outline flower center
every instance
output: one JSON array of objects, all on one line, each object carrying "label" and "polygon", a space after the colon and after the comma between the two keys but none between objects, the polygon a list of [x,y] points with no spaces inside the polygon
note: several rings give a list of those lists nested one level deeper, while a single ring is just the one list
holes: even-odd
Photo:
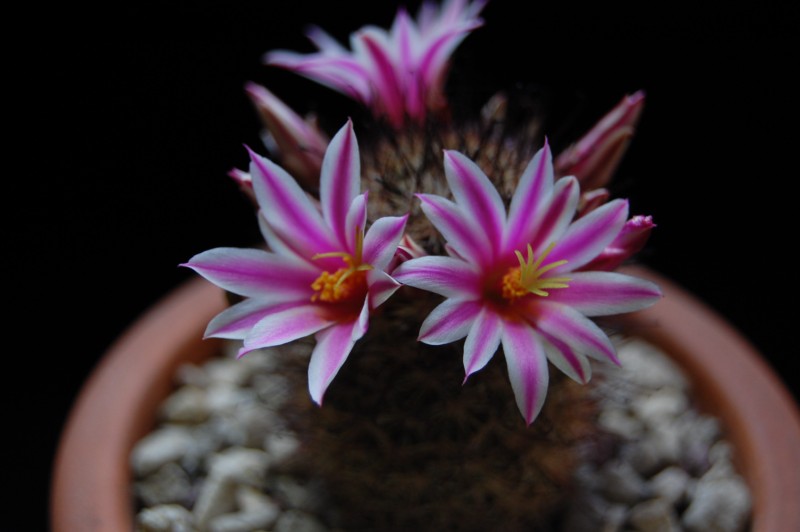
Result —
[{"label": "flower center", "polygon": [[339,257],[346,263],[348,267],[338,269],[334,272],[325,271],[310,285],[315,292],[311,298],[312,302],[320,301],[330,303],[335,303],[352,299],[356,297],[362,297],[367,291],[366,272],[372,269],[371,265],[362,263],[363,245],[364,234],[360,227],[356,227],[356,246],[355,253],[339,252],[320,253],[313,256],[313,260],[332,257]]},{"label": "flower center", "polygon": [[366,290],[367,286],[366,279],[366,271],[357,269],[352,267],[341,268],[332,273],[325,271],[313,282],[311,286],[315,291],[311,298],[312,302],[319,301],[333,303],[348,300],[357,295],[363,294]]},{"label": "flower center", "polygon": [[565,277],[541,277],[547,272],[568,262],[566,260],[556,261],[543,266],[541,265],[554,247],[556,243],[551,243],[538,258],[534,257],[530,243],[527,247],[527,259],[525,259],[520,251],[515,251],[520,265],[516,267],[511,267],[501,280],[502,297],[512,302],[531,293],[543,297],[550,295],[546,290],[557,288],[566,288],[571,278]]}]

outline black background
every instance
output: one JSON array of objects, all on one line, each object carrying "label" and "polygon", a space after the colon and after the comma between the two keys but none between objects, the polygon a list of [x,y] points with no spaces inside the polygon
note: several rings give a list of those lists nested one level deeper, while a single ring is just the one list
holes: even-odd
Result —
[{"label": "black background", "polygon": [[[192,274],[176,266],[202,250],[222,245],[249,246],[259,239],[252,209],[225,174],[230,167],[247,164],[242,142],[259,147],[259,122],[241,88],[247,80],[259,81],[300,111],[317,111],[330,133],[361,110],[343,97],[302,78],[261,64],[262,53],[273,48],[311,51],[301,32],[306,23],[317,23],[341,39],[365,23],[389,26],[396,6],[297,0],[285,3],[271,2],[158,7],[66,8],[33,15],[27,36],[9,50],[23,68],[7,83],[23,93],[6,107],[25,115],[24,123],[11,133],[31,150],[6,149],[5,158],[23,167],[7,176],[7,278],[13,294],[7,310],[20,313],[5,330],[17,346],[7,353],[6,412],[22,419],[5,443],[23,455],[9,460],[18,491],[34,512],[20,529],[44,527],[50,465],[63,420],[84,379],[113,339],[148,306]],[[799,86],[790,78],[797,68],[796,13],[786,8],[680,8],[671,3],[637,8],[584,8],[571,2],[535,3],[531,16],[518,11],[518,4],[497,0],[484,9],[485,26],[468,38],[456,53],[449,89],[460,103],[477,106],[498,88],[536,95],[551,106],[547,132],[558,151],[628,93],[644,88],[648,98],[638,134],[618,174],[615,192],[631,199],[633,212],[653,214],[658,227],[642,260],[694,292],[744,332],[797,395],[796,344],[788,335],[797,315],[796,265],[789,255],[797,248],[796,194],[789,191],[798,182],[796,117],[792,113]]]}]

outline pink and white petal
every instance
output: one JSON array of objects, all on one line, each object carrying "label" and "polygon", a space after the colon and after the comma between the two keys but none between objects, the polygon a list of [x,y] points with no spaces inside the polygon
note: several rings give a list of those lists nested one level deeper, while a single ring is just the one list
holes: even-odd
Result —
[{"label": "pink and white petal", "polygon": [[312,25],[307,28],[305,32],[306,37],[324,54],[329,55],[345,55],[349,54],[348,50],[337,41],[328,33],[318,26]]},{"label": "pink and white petal", "polygon": [[346,231],[346,221],[349,209],[353,200],[358,194],[360,190],[360,165],[358,144],[353,129],[352,122],[348,119],[347,123],[338,131],[329,144],[323,159],[320,180],[320,196],[322,211],[325,221],[339,240],[342,247],[346,245],[348,238]]},{"label": "pink and white petal", "polygon": [[569,377],[580,384],[586,384],[591,378],[591,366],[586,356],[576,352],[563,342],[556,338],[543,338],[542,343],[546,354],[549,361]]},{"label": "pink and white petal", "polygon": [[321,406],[326,390],[348,357],[356,341],[362,337],[366,330],[365,310],[362,310],[361,316],[356,320],[336,324],[316,334],[317,343],[312,353],[308,369],[309,391],[313,401]]},{"label": "pink and white petal", "polygon": [[552,341],[560,341],[576,353],[600,360],[608,360],[619,365],[619,361],[614,348],[606,334],[592,321],[579,312],[566,305],[553,302],[544,302],[540,300],[536,302],[535,316],[529,322],[546,338]]},{"label": "pink and white petal", "polygon": [[356,234],[364,235],[366,223],[367,209],[367,200],[368,192],[356,196],[352,201],[348,210],[345,223],[345,234],[346,240],[343,247],[351,254],[355,252],[356,244]]},{"label": "pink and white petal", "polygon": [[416,58],[419,53],[420,38],[413,22],[405,9],[399,8],[390,32],[391,48],[396,52],[396,60],[394,64],[395,73],[401,84],[401,88],[404,95],[404,106],[407,113],[411,118],[418,121],[424,118],[425,111],[423,98],[415,83],[416,73]]},{"label": "pink and white petal", "polygon": [[209,323],[204,334],[204,338],[211,337],[243,340],[252,328],[268,314],[281,309],[297,305],[299,303],[283,301],[279,298],[251,298],[236,304],[228,308],[214,317]]},{"label": "pink and white petal", "polygon": [[649,281],[631,276],[612,272],[571,272],[567,288],[552,290],[548,298],[548,302],[558,303],[569,306],[586,316],[602,316],[637,311],[651,306],[661,298],[662,294],[658,286]]},{"label": "pink and white petal", "polygon": [[456,250],[458,255],[471,263],[484,264],[492,258],[492,246],[485,234],[476,224],[476,220],[465,217],[462,211],[454,202],[439,196],[427,194],[416,194],[421,202],[422,209],[426,216],[446,240],[448,245]]},{"label": "pink and white petal", "polygon": [[363,262],[370,265],[376,269],[385,270],[391,261],[403,236],[403,233],[408,215],[397,217],[383,217],[375,221],[371,226],[364,237],[363,250]]},{"label": "pink and white petal", "polygon": [[369,304],[369,309],[374,309],[382,304],[398,290],[402,285],[382,270],[372,269],[367,272],[367,276]]},{"label": "pink and white petal", "polygon": [[267,53],[264,57],[264,62],[270,65],[285,68],[346,95],[365,104],[369,104],[372,98],[370,83],[370,73],[359,61],[347,55],[338,55],[321,53],[311,54],[301,54],[294,52],[282,50],[276,50]]},{"label": "pink and white petal", "polygon": [[272,229],[261,211],[259,209],[257,216],[258,223],[260,231],[270,251],[287,258],[311,263],[317,268],[319,266],[309,257],[305,257],[300,255],[293,249],[280,237]]},{"label": "pink and white petal", "polygon": [[509,320],[505,322],[503,328],[502,343],[510,381],[517,405],[527,424],[530,425],[538,415],[545,401],[548,385],[548,376],[547,359],[542,345],[535,332],[526,322]]},{"label": "pink and white petal", "polygon": [[282,297],[309,297],[311,293],[310,285],[320,273],[312,265],[287,257],[256,249],[230,248],[216,248],[196,255],[183,265],[192,269],[211,282],[228,291],[247,297],[259,297],[269,293]]},{"label": "pink and white petal", "polygon": [[539,150],[527,166],[522,175],[510,203],[506,232],[504,236],[505,250],[512,251],[518,249],[519,244],[525,240],[534,230],[533,224],[537,218],[540,207],[544,201],[550,197],[553,187],[554,179],[551,150],[546,139],[543,148]]},{"label": "pink and white petal", "polygon": [[364,28],[356,36],[369,63],[371,74],[370,79],[374,86],[377,98],[381,105],[381,109],[386,115],[390,123],[396,127],[402,126],[404,119],[404,101],[401,82],[397,77],[392,56],[392,46],[387,40],[384,32],[375,28]]},{"label": "pink and white petal", "polygon": [[272,229],[281,236],[292,235],[293,249],[307,251],[301,255],[310,255],[334,248],[332,236],[320,213],[310,199],[293,178],[279,166],[248,149],[251,157],[250,172],[253,178],[254,189],[261,211]]},{"label": "pink and white petal", "polygon": [[565,177],[557,181],[553,189],[552,195],[536,215],[536,219],[533,226],[534,232],[524,235],[527,241],[532,247],[537,255],[552,243],[557,241],[564,233],[574,218],[580,195],[579,185],[575,177]]},{"label": "pink and white petal", "polygon": [[555,270],[574,271],[590,261],[603,251],[603,249],[615,239],[622,229],[628,216],[628,202],[618,198],[595,210],[571,224],[552,251],[550,257],[553,261],[566,260],[567,264]]},{"label": "pink and white petal", "polygon": [[444,247],[446,252],[447,256],[459,259],[465,261],[470,262],[467,258],[462,255],[461,252],[452,246],[446,243]]},{"label": "pink and white petal", "polygon": [[284,308],[268,314],[258,322],[244,340],[244,353],[259,348],[281,345],[317,332],[332,325],[335,321],[317,305],[309,303],[305,303],[292,307]]},{"label": "pink and white petal", "polygon": [[478,299],[480,295],[480,274],[468,262],[452,257],[428,256],[404,262],[393,273],[393,277],[402,284],[425,290],[447,297],[453,297],[463,299]]},{"label": "pink and white petal", "polygon": [[480,312],[482,305],[476,301],[468,301],[457,299],[446,299],[427,316],[420,329],[418,340],[429,345],[442,345],[459,340],[467,336],[472,325]]},{"label": "pink and white petal", "polygon": [[498,314],[485,305],[474,319],[467,335],[464,347],[463,360],[465,371],[465,381],[470,375],[484,367],[496,352],[500,344],[503,328],[503,321]]},{"label": "pink and white petal", "polygon": [[482,170],[469,158],[458,152],[446,149],[444,156],[445,175],[450,189],[463,213],[467,218],[479,221],[479,225],[492,245],[497,250],[501,244],[504,230],[506,215],[502,200],[497,190]]},{"label": "pink and white petal", "polygon": [[468,35],[473,30],[481,26],[484,22],[477,16],[487,2],[483,1],[476,2],[466,5],[461,0],[454,2],[448,2],[441,10],[436,19],[430,19],[428,14],[421,11],[420,30],[424,40],[424,50],[418,62],[417,74],[426,89],[438,90],[443,82],[444,72],[447,68],[449,59],[454,50]]}]

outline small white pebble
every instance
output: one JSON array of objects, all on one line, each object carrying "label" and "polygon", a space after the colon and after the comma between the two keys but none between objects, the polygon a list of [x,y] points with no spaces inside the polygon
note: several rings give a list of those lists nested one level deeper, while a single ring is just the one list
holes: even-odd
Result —
[{"label": "small white pebble", "polygon": [[160,505],[143,509],[137,516],[137,532],[191,532],[195,530],[191,513],[185,508],[179,505],[169,504],[171,505]]},{"label": "small white pebble", "polygon": [[661,498],[668,501],[673,504],[679,503],[685,495],[690,478],[687,472],[678,467],[672,466],[663,470],[651,479],[649,484],[652,492]]},{"label": "small white pebble", "polygon": [[136,474],[141,477],[154,471],[169,462],[179,461],[193,443],[192,431],[186,427],[174,426],[165,426],[151,433],[137,443],[131,453],[131,464]]}]

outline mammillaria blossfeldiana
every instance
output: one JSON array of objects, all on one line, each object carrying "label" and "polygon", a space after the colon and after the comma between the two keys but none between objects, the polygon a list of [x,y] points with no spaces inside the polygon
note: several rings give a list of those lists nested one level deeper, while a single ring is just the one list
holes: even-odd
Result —
[{"label": "mammillaria blossfeldiana", "polygon": [[575,221],[580,186],[574,176],[555,180],[549,147],[545,145],[527,166],[512,197],[508,213],[497,190],[480,168],[465,156],[452,150],[444,153],[445,176],[456,202],[439,196],[419,194],[423,211],[446,239],[450,257],[426,256],[403,263],[393,274],[399,282],[447,297],[422,324],[419,340],[436,346],[465,338],[463,361],[467,377],[485,366],[502,343],[510,380],[518,407],[528,424],[532,423],[543,406],[548,383],[547,359],[573,379],[585,383],[592,373],[586,356],[617,362],[613,346],[604,332],[587,317],[628,312],[648,307],[660,298],[660,290],[651,282],[612,272],[584,270],[585,266],[602,253],[625,230],[629,207],[625,200],[613,200]]},{"label": "mammillaria blossfeldiana", "polygon": [[315,333],[317,342],[309,364],[309,390],[314,401],[320,405],[326,389],[348,356],[354,344],[367,331],[369,312],[383,303],[400,285],[385,272],[403,235],[406,217],[384,217],[375,221],[365,234],[367,193],[360,194],[360,150],[350,121],[332,138],[323,159],[320,181],[320,209],[306,194],[289,174],[272,162],[251,152],[250,174],[259,209],[259,220],[269,251],[255,249],[217,248],[196,255],[186,265],[217,285],[246,299],[219,314],[208,325],[205,336],[244,340],[239,356],[259,348],[280,345]]},{"label": "mammillaria blossfeldiana", "polygon": [[389,32],[370,25],[351,34],[350,43],[352,50],[348,50],[320,28],[313,27],[306,34],[319,50],[315,53],[303,54],[286,51],[273,51],[264,56],[267,63],[286,68],[336,90],[370,107],[376,116],[383,117],[395,128],[402,127],[407,119],[417,123],[423,122],[429,111],[437,111],[446,105],[443,90],[450,55],[466,36],[484,22],[478,16],[486,1],[448,0],[439,8],[429,2],[423,4],[415,22],[404,9],[400,9]]},{"label": "mammillaria blossfeldiana", "polygon": [[[211,320],[206,335],[241,340],[240,356],[266,346],[282,391],[276,414],[302,444],[292,464],[310,485],[322,485],[332,510],[331,530],[541,530],[570,495],[569,482],[583,457],[585,442],[600,435],[590,388],[581,385],[592,377],[589,357],[618,362],[612,342],[593,318],[643,309],[661,298],[659,288],[645,280],[610,272],[642,248],[655,225],[649,216],[629,216],[627,201],[612,198],[607,186],[632,135],[645,101],[642,91],[626,97],[591,129],[554,158],[543,135],[545,123],[536,108],[497,93],[482,110],[450,109],[443,90],[451,53],[478,25],[485,0],[445,0],[441,7],[425,1],[414,19],[401,8],[389,30],[369,26],[352,33],[348,50],[318,28],[309,31],[318,53],[269,52],[267,61],[334,88],[368,107],[360,150],[350,121],[332,137],[312,118],[303,118],[264,87],[249,82],[245,88],[266,126],[265,145],[278,165],[251,152],[251,167],[230,174],[259,208],[258,218],[269,250],[217,248],[195,256],[186,264],[220,287],[246,298]],[[317,342],[282,345],[313,334]],[[372,224],[367,228],[367,190]],[[549,375],[549,362],[562,371]]]}]

